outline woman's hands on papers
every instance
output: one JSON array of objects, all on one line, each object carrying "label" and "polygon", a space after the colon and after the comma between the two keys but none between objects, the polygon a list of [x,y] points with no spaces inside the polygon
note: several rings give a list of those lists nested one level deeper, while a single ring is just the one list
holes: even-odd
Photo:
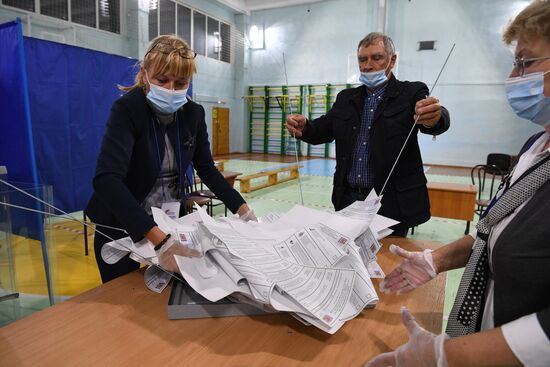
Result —
[{"label": "woman's hands on papers", "polygon": [[410,252],[392,244],[389,249],[392,253],[405,258],[402,262],[385,277],[384,281],[380,283],[380,290],[386,294],[395,293],[400,294],[409,292],[426,283],[432,279],[437,275],[437,271],[434,265],[432,254],[432,250],[427,249],[421,252]]},{"label": "woman's hands on papers", "polygon": [[251,221],[259,222],[253,210],[250,210],[248,211],[242,215],[238,218],[246,222]]},{"label": "woman's hands on papers", "polygon": [[447,361],[444,348],[444,341],[450,338],[446,333],[436,335],[419,326],[410,312],[406,307],[401,307],[401,313],[402,321],[409,333],[409,339],[407,343],[399,347],[395,351],[381,354],[370,361],[365,367],[376,367],[395,366],[414,367],[447,366]]},{"label": "woman's hands on papers", "polygon": [[245,203],[241,205],[237,211],[238,216],[239,214],[239,219],[240,219],[246,222],[251,221],[259,222],[253,210]]},{"label": "woman's hands on papers", "polygon": [[174,254],[175,255],[186,257],[197,257],[201,256],[201,253],[184,245],[174,238],[172,236],[163,247],[158,250],[158,257],[160,266],[167,271],[172,272],[178,272],[179,270]]}]

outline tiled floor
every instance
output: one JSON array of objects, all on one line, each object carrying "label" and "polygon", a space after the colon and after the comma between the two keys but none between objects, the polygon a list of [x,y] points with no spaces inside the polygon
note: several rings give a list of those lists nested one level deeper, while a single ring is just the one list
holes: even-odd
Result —
[{"label": "tiled floor", "polygon": [[[300,179],[291,181],[242,195],[259,216],[274,211],[285,212],[295,205],[301,203],[300,186],[303,194],[303,205],[323,210],[332,210],[331,197],[335,161],[331,159],[313,159],[299,162],[304,166],[300,171]],[[61,299],[75,295],[101,284],[92,249],[89,256],[84,256],[84,243],[81,224],[74,222],[58,222],[54,231],[49,253],[53,268],[53,291]],[[24,316],[48,305],[47,291],[39,243],[16,237],[13,242],[18,290],[21,294],[19,300],[0,302],[0,325],[8,323],[11,318]],[[415,229],[415,233],[409,237],[446,243],[463,236],[466,222],[433,217],[431,220]],[[231,159],[225,162],[225,170],[249,174],[276,167],[291,164],[291,159],[272,161],[249,160],[245,159]],[[445,307],[445,315],[448,315],[462,271],[448,273]],[[438,173],[443,171],[435,169],[427,171],[428,180],[455,183],[470,183],[470,176],[441,174],[430,174],[430,171]],[[222,206],[215,208],[215,215],[224,215]],[[93,237],[89,237],[90,246],[93,246]],[[238,190],[238,181],[235,186]]]}]

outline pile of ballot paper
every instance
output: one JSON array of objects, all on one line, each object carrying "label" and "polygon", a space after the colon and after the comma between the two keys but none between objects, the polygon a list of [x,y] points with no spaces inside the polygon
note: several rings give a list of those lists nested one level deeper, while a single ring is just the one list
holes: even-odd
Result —
[{"label": "pile of ballot paper", "polygon": [[[390,227],[398,222],[376,215],[380,205],[380,198],[373,192],[365,201],[357,202],[338,212],[327,212],[296,205],[286,213],[271,213],[260,218],[259,222],[245,222],[235,218],[212,218],[201,208],[191,215],[174,220],[157,208],[153,208],[153,217],[160,229],[175,236],[183,244],[203,253],[201,257],[176,257],[181,275],[194,290],[210,301],[215,302],[228,296],[264,309],[291,313],[297,319],[315,326],[328,333],[335,333],[346,321],[356,317],[365,307],[373,307],[379,300],[370,278],[385,277],[376,260],[376,254],[380,248],[379,239],[391,233]],[[146,285],[158,292],[168,283],[170,275],[157,267],[158,260],[151,244],[146,239],[134,244],[129,237],[109,243],[103,247],[102,256],[106,262],[113,263],[129,253],[134,260],[151,265],[145,275]]]}]

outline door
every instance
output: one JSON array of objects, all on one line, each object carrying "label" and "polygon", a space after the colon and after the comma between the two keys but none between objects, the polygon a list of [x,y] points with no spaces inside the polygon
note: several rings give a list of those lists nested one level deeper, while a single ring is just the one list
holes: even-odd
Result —
[{"label": "door", "polygon": [[213,141],[213,155],[229,154],[229,108],[213,107],[212,112]]}]

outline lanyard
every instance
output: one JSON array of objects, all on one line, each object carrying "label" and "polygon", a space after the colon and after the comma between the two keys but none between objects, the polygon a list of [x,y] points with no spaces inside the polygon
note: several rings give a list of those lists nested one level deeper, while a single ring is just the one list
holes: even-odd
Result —
[{"label": "lanyard", "polygon": [[[178,179],[180,199],[184,198],[183,197],[182,192],[182,158],[180,136],[180,132],[177,112],[175,115],[175,120],[177,131],[177,136],[178,162]],[[155,119],[152,118],[153,129],[154,133],[157,153],[157,159],[159,167],[159,172],[163,171],[162,170],[162,162],[161,158],[160,149],[156,127]],[[160,180],[162,192],[163,200],[166,201],[166,197],[163,180],[161,178]]]},{"label": "lanyard", "polygon": [[184,200],[184,195],[185,189],[182,182],[182,178],[185,174],[182,170],[182,162],[181,143],[180,132],[178,119],[178,115],[176,112],[175,116],[175,120],[177,129],[177,136],[178,154],[179,158],[178,163],[178,178],[179,188],[180,200]]}]

